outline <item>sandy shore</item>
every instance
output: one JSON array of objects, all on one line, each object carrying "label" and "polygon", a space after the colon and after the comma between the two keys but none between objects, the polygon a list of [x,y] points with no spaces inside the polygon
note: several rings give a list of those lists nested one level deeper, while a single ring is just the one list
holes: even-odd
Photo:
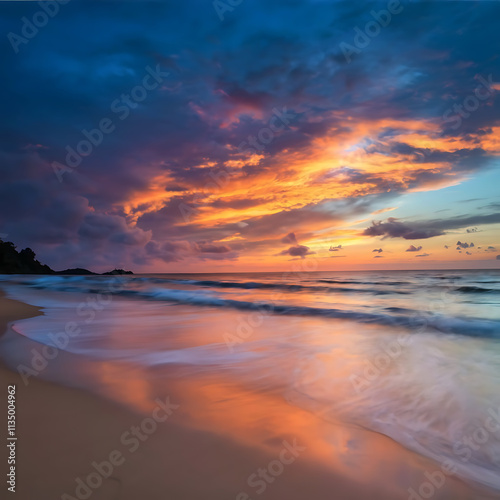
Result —
[{"label": "sandy shore", "polygon": [[[283,426],[283,432],[267,450],[234,437],[245,432],[245,421],[243,415],[232,438],[230,432],[213,432],[218,424],[223,431],[224,423],[213,418],[203,400],[203,392],[188,382],[172,381],[173,392],[170,403],[183,402],[196,397],[199,414],[206,413],[206,429],[195,428],[190,417],[193,407],[188,409],[169,406],[164,388],[151,396],[150,405],[139,413],[81,390],[56,385],[32,377],[26,386],[18,374],[3,366],[0,370],[0,386],[16,385],[17,427],[16,471],[17,475],[16,498],[23,500],[49,500],[79,498],[102,500],[172,499],[177,500],[253,500],[257,498],[292,500],[362,499],[387,500],[408,498],[381,477],[377,484],[367,484],[367,477],[347,477],[320,463],[311,430],[303,429],[302,435],[290,432],[292,420],[303,416],[298,413],[290,416],[290,410],[275,408],[277,420],[273,424]],[[36,308],[0,296],[0,330],[6,331],[9,322],[40,314]],[[457,481],[436,494],[435,499],[465,500],[493,498],[474,494]],[[381,462],[385,453],[400,455],[403,462],[413,460],[411,454],[394,443],[371,433],[371,437],[379,448]],[[417,486],[423,470],[401,468],[400,473],[408,483]],[[247,481],[261,468],[278,472],[272,475],[267,474],[268,480],[254,478],[252,488]],[[264,405],[264,396],[258,401],[247,399],[241,415]],[[55,364],[59,366],[78,365],[71,354],[61,354]],[[2,388],[1,427],[6,430],[6,390]],[[16,348],[31,349],[37,343],[15,336]],[[3,474],[7,472],[6,457],[1,459]],[[123,381],[127,388],[133,389],[130,381]],[[140,434],[134,434],[134,428],[140,427]],[[227,412],[227,427],[232,416]]]}]

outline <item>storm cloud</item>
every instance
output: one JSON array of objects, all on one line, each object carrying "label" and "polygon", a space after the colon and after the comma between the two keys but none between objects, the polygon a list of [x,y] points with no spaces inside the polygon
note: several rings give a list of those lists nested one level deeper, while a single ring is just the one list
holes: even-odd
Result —
[{"label": "storm cloud", "polygon": [[[347,63],[340,47],[356,26],[366,24],[366,6],[355,2],[336,2],[334,10],[324,2],[246,1],[221,24],[211,2],[187,2],[68,2],[38,36],[15,49],[6,37],[0,48],[3,102],[0,141],[0,230],[20,246],[33,248],[41,260],[54,267],[90,267],[100,271],[114,265],[173,271],[182,260],[186,269],[206,260],[259,262],[282,254],[299,259],[320,251],[330,257],[327,241],[359,236],[358,221],[369,221],[383,207],[396,207],[399,198],[456,184],[491,171],[498,157],[495,136],[499,124],[500,100],[495,92],[457,128],[442,115],[457,102],[462,102],[478,84],[478,75],[497,75],[498,33],[492,20],[500,15],[498,2],[410,2],[392,22],[390,28]],[[448,218],[425,220],[429,215],[407,214],[377,222],[361,231],[361,236],[413,240],[433,238],[454,230],[499,224],[498,203],[491,199],[482,207],[461,212],[458,204]],[[4,33],[20,33],[23,17],[33,17],[32,2],[0,2]],[[53,166],[68,164],[68,150],[82,152],[80,163],[56,177]],[[158,77],[152,90],[139,90],[154,72]],[[292,234],[286,251],[276,248],[280,240]],[[111,122],[113,132],[99,132],[103,119]],[[331,252],[339,252],[342,245],[332,245]]]}]

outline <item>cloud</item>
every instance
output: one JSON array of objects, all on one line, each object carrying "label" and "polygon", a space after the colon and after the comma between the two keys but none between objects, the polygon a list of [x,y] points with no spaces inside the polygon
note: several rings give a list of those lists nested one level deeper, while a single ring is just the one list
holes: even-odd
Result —
[{"label": "cloud", "polygon": [[310,248],[306,246],[301,245],[297,245],[289,248],[286,250],[282,251],[279,255],[289,255],[295,257],[305,258],[306,255],[310,255],[314,253],[315,252],[310,252]]},{"label": "cloud", "polygon": [[261,198],[236,198],[232,199],[218,199],[211,203],[211,206],[215,208],[229,208],[233,209],[240,210],[257,206],[267,203],[269,200]]},{"label": "cloud", "polygon": [[283,237],[281,241],[283,243],[287,243],[295,245],[299,245],[298,244],[295,234],[292,232]]},{"label": "cloud", "polygon": [[416,255],[416,257],[427,257],[431,255],[427,253],[422,254]]},{"label": "cloud", "polygon": [[475,244],[471,242],[470,244],[464,242],[458,241],[457,240],[456,246],[457,244],[457,249],[461,249],[459,248],[465,249],[470,248],[474,248]]},{"label": "cloud", "polygon": [[205,241],[194,242],[184,241],[167,241],[163,242],[151,241],[145,246],[146,256],[142,258],[138,258],[138,263],[146,262],[150,259],[157,259],[166,263],[179,262],[189,259],[210,260],[220,260],[224,259],[233,260],[237,258],[237,253],[232,250],[228,245],[223,245]]},{"label": "cloud", "polygon": [[395,218],[388,218],[386,222],[378,221],[372,221],[372,226],[364,230],[363,235],[370,236],[380,236],[394,238],[403,238],[407,240],[418,239],[424,239],[444,234],[443,230],[435,229],[427,229],[418,225],[412,225],[401,222]]},{"label": "cloud", "polygon": [[380,209],[373,212],[372,211],[372,215],[376,215],[384,213],[390,211],[395,210],[398,208],[396,207],[388,207],[386,208]]},{"label": "cloud", "polygon": [[496,260],[500,260],[500,255],[497,255],[496,258]]},{"label": "cloud", "polygon": [[496,224],[500,223],[500,212],[495,213],[487,214],[481,214],[469,216],[462,216],[454,217],[449,219],[439,220],[430,221],[430,224],[447,230],[463,228],[469,225],[476,224]]},{"label": "cloud", "polygon": [[500,223],[500,213],[492,213],[494,214],[467,216],[463,216],[453,217],[449,219],[437,219],[425,221],[407,222],[403,222],[396,218],[388,218],[385,222],[381,221],[372,221],[372,225],[364,230],[362,235],[369,236],[381,236],[384,238],[401,238],[409,240],[416,239],[426,239],[446,234],[446,231],[461,228],[475,224],[496,224]]},{"label": "cloud", "polygon": [[190,251],[190,246],[189,242],[185,241],[170,242],[168,241],[160,243],[156,241],[150,241],[145,247],[146,252],[148,257],[161,260],[166,263],[182,261]]},{"label": "cloud", "polygon": [[231,252],[231,248],[226,245],[217,245],[212,243],[204,242],[199,242],[194,245],[195,250],[201,253],[226,253]]},{"label": "cloud", "polygon": [[410,247],[405,251],[408,252],[417,252],[421,250],[422,250],[423,247],[421,246],[415,247],[414,245],[410,245]]},{"label": "cloud", "polygon": [[474,228],[469,228],[466,230],[468,234],[469,233],[475,233],[480,232],[478,228],[476,227]]},{"label": "cloud", "polygon": [[332,252],[336,252],[342,250],[342,245],[337,245],[339,246],[330,246],[329,251]]},{"label": "cloud", "polygon": [[297,227],[304,228],[304,232],[322,228],[330,228],[334,225],[341,224],[346,217],[359,216],[369,209],[374,200],[373,198],[356,197],[331,200],[327,199],[317,203],[310,203],[301,207],[278,211],[244,219],[250,226],[241,232],[242,236],[251,239],[261,239],[265,237],[271,237],[275,238],[277,234],[292,233]]},{"label": "cloud", "polygon": [[[2,133],[0,139],[0,229],[19,245],[32,247],[40,258],[52,266],[104,266],[137,262],[152,270],[161,263],[209,259],[231,260],[244,253],[248,265],[257,265],[273,251],[283,234],[293,234],[286,243],[287,255],[304,253],[294,234],[312,242],[315,236],[336,239],[338,229],[353,233],[350,223],[399,205],[396,198],[410,191],[418,203],[419,192],[465,181],[469,173],[480,174],[495,155],[500,99],[488,99],[455,129],[441,119],[444,111],[471,94],[476,76],[494,73],[498,34],[493,20],[500,12],[498,2],[457,3],[451,2],[409,2],[394,29],[387,29],[375,44],[359,52],[348,65],[338,46],[356,25],[365,26],[367,9],[358,2],[339,2],[326,17],[324,2],[277,1],[270,9],[265,0],[255,0],[255,6],[243,15],[228,15],[224,22],[187,2],[90,2],[83,15],[78,5],[60,12],[64,22],[56,22],[27,47],[21,45],[22,65],[7,42],[0,47],[0,55],[6,67],[2,81],[3,94],[11,96],[2,108]],[[415,240],[435,237],[453,230],[500,223],[500,204],[490,203],[485,212],[438,220],[388,219],[366,229],[364,235]],[[59,186],[50,167],[53,161],[64,162],[66,145],[75,147],[102,117],[112,117],[117,127]],[[122,123],[110,110],[110,103],[142,82],[146,67],[159,65],[170,73],[161,87],[149,93]],[[237,146],[267,128],[274,109],[285,105],[296,113],[293,124],[279,132],[266,144],[259,140],[259,153],[248,158]],[[31,2],[7,2],[4,19],[5,32],[19,32],[19,18],[33,17]],[[178,207],[183,204],[194,209],[188,224]],[[443,29],[422,31],[415,19]],[[317,169],[342,156],[344,165]],[[79,43],[92,28],[96,35]],[[329,255],[344,253],[333,247]],[[292,26],[301,26],[297,36]]]},{"label": "cloud", "polygon": [[372,250],[372,252],[376,252],[381,253],[383,252],[383,249],[381,248],[377,249]]},{"label": "cloud", "polygon": [[303,259],[308,255],[314,254],[316,252],[311,252],[309,247],[299,244],[295,235],[295,233],[291,232],[282,238],[281,242],[290,244],[294,245],[285,250],[281,251],[278,255],[288,255],[294,257],[299,257]]},{"label": "cloud", "polygon": [[384,258],[384,256],[379,255],[375,255],[377,256],[374,256],[374,258]]}]

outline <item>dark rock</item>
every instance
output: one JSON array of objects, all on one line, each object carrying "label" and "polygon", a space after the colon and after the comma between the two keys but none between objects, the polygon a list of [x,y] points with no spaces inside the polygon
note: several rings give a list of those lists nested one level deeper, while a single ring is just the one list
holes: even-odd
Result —
[{"label": "dark rock", "polygon": [[122,269],[114,269],[113,271],[102,273],[104,275],[133,275],[133,272],[131,271],[126,271]]},{"label": "dark rock", "polygon": [[94,273],[86,269],[79,268],[75,268],[73,269],[69,269],[57,272],[56,274],[61,275],[95,275],[98,273]]}]

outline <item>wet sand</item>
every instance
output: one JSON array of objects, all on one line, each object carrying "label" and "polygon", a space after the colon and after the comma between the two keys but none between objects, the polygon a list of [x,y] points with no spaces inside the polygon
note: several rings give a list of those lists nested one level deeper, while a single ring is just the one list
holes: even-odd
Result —
[{"label": "wet sand", "polygon": [[[364,499],[397,500],[409,498],[405,488],[411,486],[417,489],[424,479],[423,472],[438,470],[439,466],[417,457],[389,439],[371,432],[333,426],[304,411],[279,402],[273,394],[249,392],[221,376],[201,382],[173,368],[146,375],[157,382],[143,391],[142,373],[133,370],[112,390],[141,399],[142,405],[119,404],[77,388],[65,387],[30,376],[28,386],[12,369],[16,361],[11,358],[0,369],[0,387],[16,384],[17,428],[16,498],[22,500],[47,500],[81,498],[100,500],[175,499],[253,500],[257,498],[291,500]],[[38,309],[1,296],[0,301],[0,330],[5,331],[3,356],[10,352],[29,351],[39,345],[8,330],[8,322],[40,314]],[[44,378],[62,380],[67,373],[68,385],[75,386],[78,378],[115,369],[110,363],[88,363],[75,355],[60,353],[43,374]],[[436,491],[434,499],[476,500],[496,497],[477,493],[459,481],[448,477],[446,486]],[[344,464],[349,448],[355,443],[363,449],[360,464]],[[1,420],[2,429],[6,429],[6,389],[2,389]],[[168,398],[181,406],[174,409],[166,403]],[[91,486],[77,488],[80,479]],[[6,474],[6,456],[2,461],[2,472]],[[164,404],[159,408],[157,397]],[[109,466],[102,461],[115,463]]]}]

